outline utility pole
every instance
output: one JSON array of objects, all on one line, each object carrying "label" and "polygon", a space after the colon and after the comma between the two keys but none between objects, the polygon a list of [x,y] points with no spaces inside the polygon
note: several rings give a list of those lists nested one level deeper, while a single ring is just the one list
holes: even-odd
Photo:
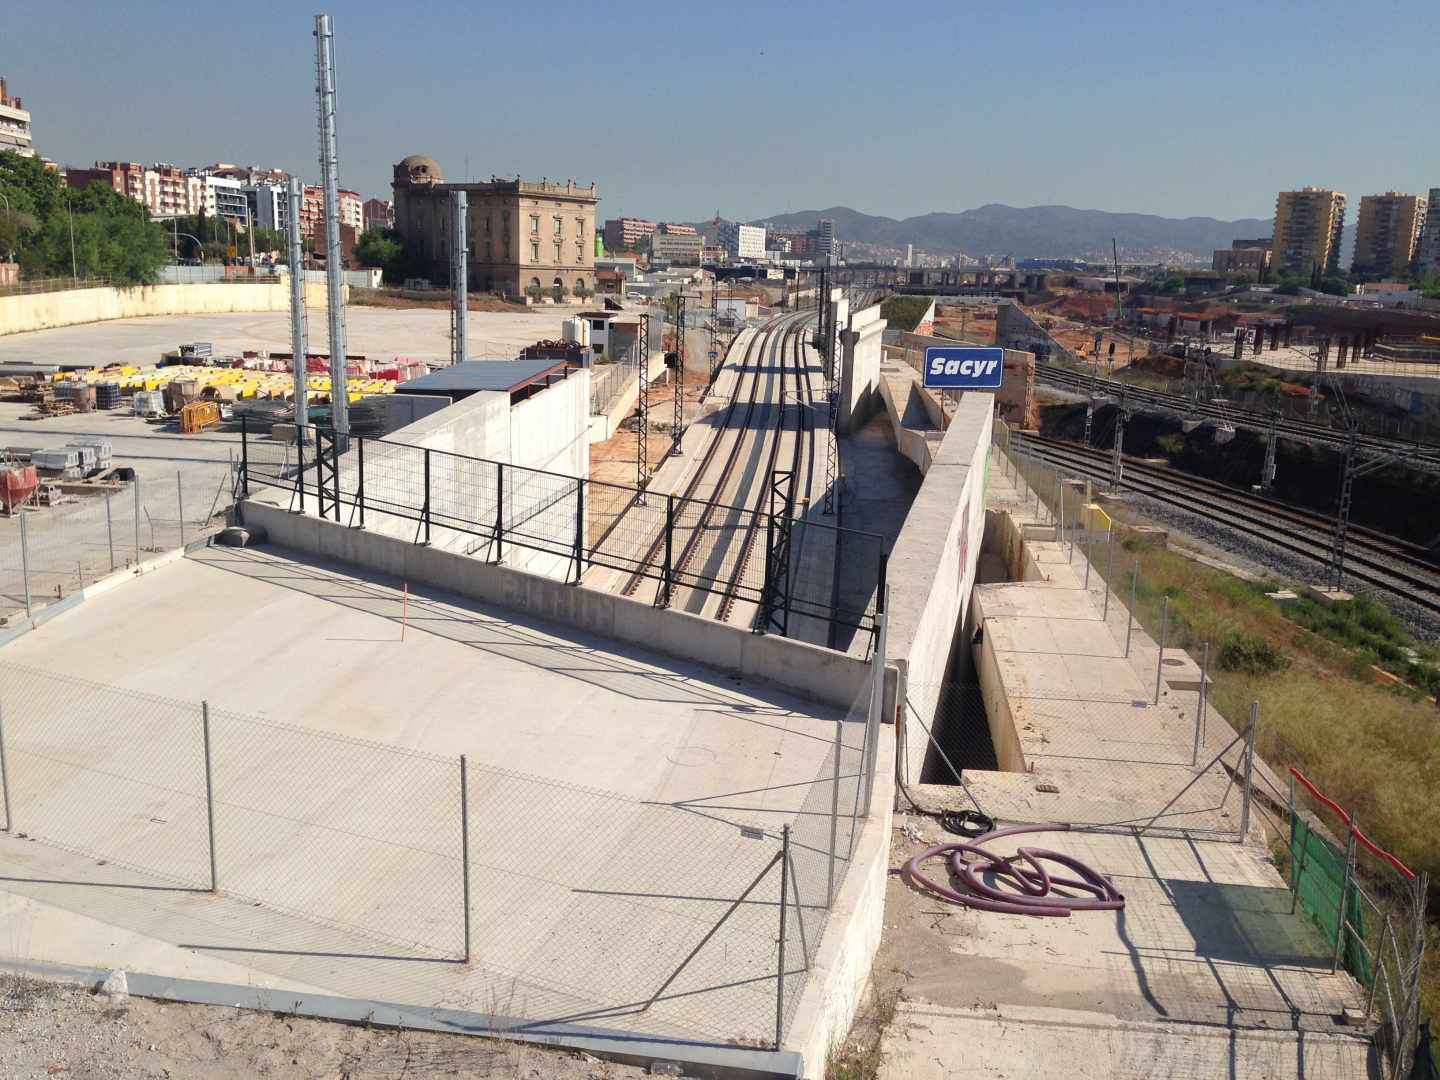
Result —
[{"label": "utility pole", "polygon": [[672,455],[679,456],[683,453],[681,443],[684,431],[684,388],[685,366],[685,297],[683,293],[677,293],[675,297],[676,302],[675,315],[675,365],[673,370],[675,378],[673,403],[674,409],[672,428]]},{"label": "utility pole", "polygon": [[1278,424],[1281,413],[1277,392],[1276,401],[1273,408],[1268,439],[1259,488],[1262,493],[1267,493],[1271,490],[1276,473],[1276,451],[1278,440]]},{"label": "utility pole", "polygon": [[303,183],[299,177],[291,177],[288,186],[288,230],[290,273],[290,301],[294,418],[298,440],[304,442],[308,418],[307,389],[307,344],[304,283],[303,246],[300,220],[303,197]]},{"label": "utility pole", "polygon": [[449,194],[449,206],[452,230],[451,239],[452,335],[451,364],[463,363],[468,357],[468,258],[467,221],[467,192],[463,190],[452,190]]},{"label": "utility pole", "polygon": [[1112,494],[1120,495],[1123,477],[1123,444],[1124,428],[1128,417],[1123,390],[1116,407],[1114,436],[1111,468],[1110,489]]},{"label": "utility pole", "polygon": [[327,303],[330,349],[332,428],[337,440],[343,445],[349,431],[346,362],[347,357],[339,212],[338,177],[338,157],[336,141],[336,99],[333,32],[329,15],[315,15],[317,99],[319,115],[320,164],[324,199],[326,247]]},{"label": "utility pole", "polygon": [[648,452],[649,416],[649,392],[650,382],[649,369],[651,349],[650,342],[651,313],[648,309],[640,316],[637,340],[639,348],[639,382],[637,402],[637,467],[636,482],[637,492],[636,501],[638,505],[646,505],[646,488],[650,479]]}]

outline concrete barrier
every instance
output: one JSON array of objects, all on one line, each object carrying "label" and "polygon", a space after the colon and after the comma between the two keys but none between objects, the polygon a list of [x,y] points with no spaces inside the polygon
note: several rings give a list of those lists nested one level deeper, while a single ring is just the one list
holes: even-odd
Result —
[{"label": "concrete barrier", "polygon": [[[230,283],[222,283],[94,288],[0,297],[0,335],[126,318],[240,312],[289,312],[289,287],[282,283]],[[306,284],[306,304],[323,307],[326,301],[324,285]]]},{"label": "concrete barrier", "polygon": [[279,546],[376,571],[415,584],[427,585],[515,612],[776,686],[797,696],[846,710],[863,693],[869,667],[866,661],[799,641],[758,634],[741,628],[500,565],[317,518],[252,498],[242,503],[241,518],[246,525],[266,528],[271,542]]},{"label": "concrete barrier", "polygon": [[900,763],[907,781],[918,781],[929,742],[911,707],[933,732],[941,682],[965,673],[951,670],[952,653],[968,669],[966,650],[954,650],[955,641],[968,632],[969,604],[986,527],[985,486],[988,470],[993,399],[988,393],[964,393],[889,558],[887,579],[890,585],[891,624],[887,659],[900,669],[899,699],[905,719],[898,734],[903,748]]}]

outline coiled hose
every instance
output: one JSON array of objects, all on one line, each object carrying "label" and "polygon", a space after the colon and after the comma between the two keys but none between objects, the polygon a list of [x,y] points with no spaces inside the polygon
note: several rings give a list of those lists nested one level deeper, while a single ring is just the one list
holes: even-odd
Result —
[{"label": "coiled hose", "polygon": [[[1067,831],[1072,827],[1066,823],[1014,826],[990,831],[970,841],[939,844],[918,854],[908,861],[903,870],[909,879],[935,895],[980,910],[1039,916],[1067,917],[1075,910],[1122,910],[1126,900],[1109,879],[1073,857],[1048,849],[1021,847],[1012,856],[999,856],[983,846],[1004,837],[1037,832]],[[941,856],[947,856],[951,874],[970,891],[965,892],[930,879],[920,870],[923,863]],[[1079,878],[1052,876],[1043,863],[1052,862],[1075,873]],[[1051,893],[1054,886],[1091,894],[1085,897]],[[1009,881],[1015,889],[1000,889],[986,881],[987,877],[994,881]]]}]

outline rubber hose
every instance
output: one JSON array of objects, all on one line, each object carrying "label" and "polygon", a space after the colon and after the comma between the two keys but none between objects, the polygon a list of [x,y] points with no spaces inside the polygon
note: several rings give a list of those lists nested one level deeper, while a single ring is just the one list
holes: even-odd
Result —
[{"label": "rubber hose", "polygon": [[[985,833],[972,841],[938,844],[912,857],[903,868],[906,877],[936,895],[975,909],[1036,916],[1067,917],[1076,910],[1123,910],[1126,901],[1110,880],[1074,857],[1048,849],[1020,847],[1013,856],[1001,857],[983,846],[1006,836],[1039,832],[1070,831],[1067,822],[1005,827]],[[946,855],[951,873],[970,891],[964,892],[928,878],[920,868],[926,861]],[[1079,876],[1053,877],[1042,863],[1052,862]],[[1051,893],[1054,886],[1089,893],[1090,897],[1077,897]],[[997,881],[1009,881],[1018,892],[999,888],[984,879],[986,875]]]}]

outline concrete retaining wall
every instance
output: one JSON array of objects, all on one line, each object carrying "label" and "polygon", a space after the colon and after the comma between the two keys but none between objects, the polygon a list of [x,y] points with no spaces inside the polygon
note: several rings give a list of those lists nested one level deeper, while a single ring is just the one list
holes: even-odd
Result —
[{"label": "concrete retaining wall", "polygon": [[971,597],[986,524],[985,488],[988,471],[993,399],[988,393],[964,393],[910,511],[889,560],[891,626],[888,659],[899,667],[904,722],[900,730],[902,775],[909,781],[919,781],[928,741],[910,706],[933,731],[940,683],[947,678],[955,638],[966,631]]},{"label": "concrete retaining wall", "polygon": [[805,643],[767,635],[583,587],[378,533],[292,512],[252,498],[242,503],[242,521],[265,528],[271,541],[283,547],[377,571],[411,583],[427,585],[604,638],[626,642],[659,653],[769,683],[798,696],[847,710],[863,690],[869,668],[865,661]]},{"label": "concrete retaining wall", "polygon": [[838,424],[840,430],[853,432],[858,429],[881,404],[877,396],[880,371],[883,333],[887,324],[880,314],[880,305],[875,305],[849,315],[848,325],[840,334],[843,349],[838,402]]},{"label": "concrete retaining wall", "polygon": [[[0,335],[117,319],[152,316],[244,312],[289,312],[289,285],[281,283],[212,283],[202,284],[139,286],[127,289],[96,288],[0,297]],[[324,285],[306,284],[307,304],[323,308],[327,300]]]}]

